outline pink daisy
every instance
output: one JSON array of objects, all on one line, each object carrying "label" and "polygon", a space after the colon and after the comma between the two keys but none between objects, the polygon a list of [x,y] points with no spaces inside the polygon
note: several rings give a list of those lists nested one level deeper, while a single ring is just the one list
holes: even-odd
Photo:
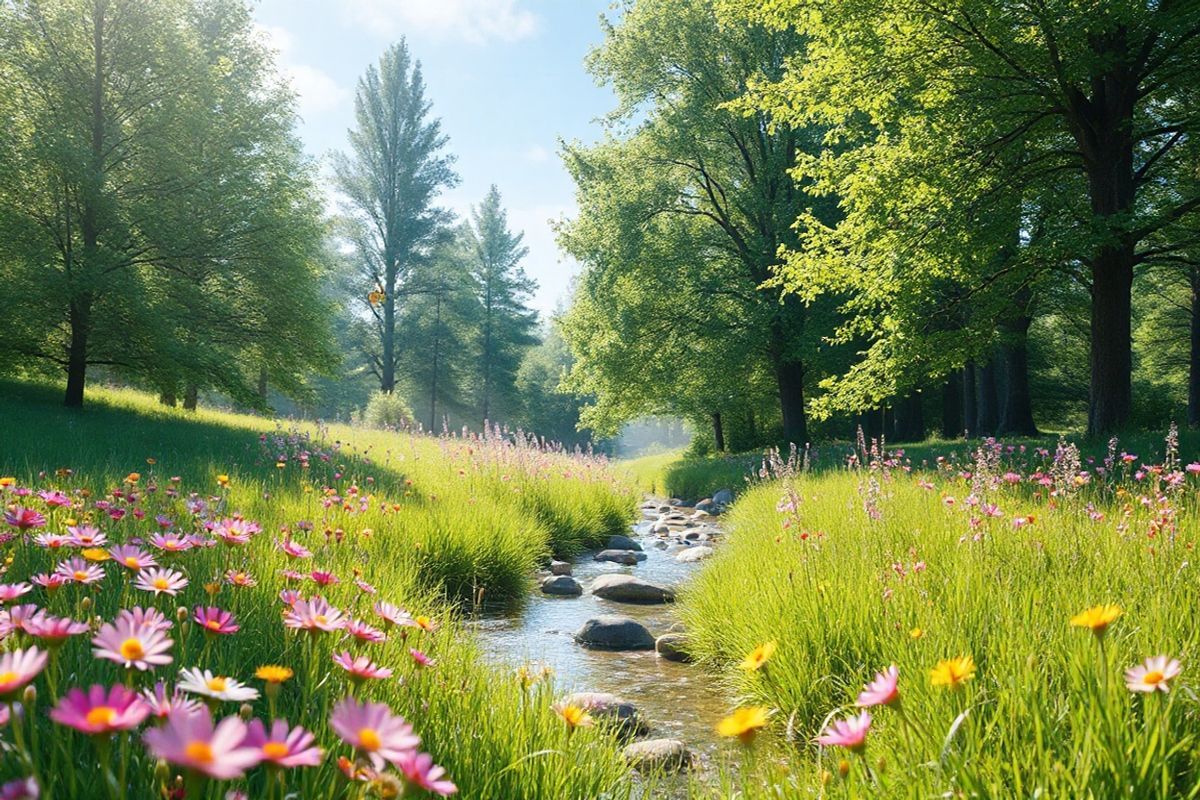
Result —
[{"label": "pink daisy", "polygon": [[1147,658],[1143,663],[1126,670],[1125,674],[1126,686],[1132,692],[1152,693],[1158,691],[1165,693],[1169,692],[1169,682],[1181,673],[1181,665],[1179,661],[1164,655]]},{"label": "pink daisy", "polygon": [[40,788],[35,777],[30,777],[15,779],[0,786],[0,800],[38,800],[40,796]]},{"label": "pink daisy", "polygon": [[71,546],[71,539],[60,534],[46,533],[42,533],[34,536],[33,541],[40,546],[47,549],[59,549],[67,546]]},{"label": "pink daisy", "polygon": [[279,549],[283,551],[288,557],[296,559],[306,559],[312,557],[312,552],[295,541],[289,539],[278,543]]},{"label": "pink daisy", "polygon": [[377,589],[372,585],[358,578],[355,582],[356,587],[363,593],[369,595],[373,595],[377,594]]},{"label": "pink daisy", "polygon": [[289,728],[287,721],[283,719],[275,719],[269,732],[261,720],[255,719],[250,722],[244,745],[259,748],[263,760],[270,765],[290,768],[304,766],[320,766],[323,756],[322,750],[315,745],[315,738],[313,734],[301,727]]},{"label": "pink daisy", "polygon": [[201,708],[200,702],[185,695],[177,686],[169,697],[164,684],[160,681],[155,684],[154,689],[144,689],[142,695],[149,708],[152,715],[158,719],[165,719],[174,712],[187,713],[194,713]]},{"label": "pink daisy", "polygon": [[331,572],[325,571],[315,570],[310,573],[311,579],[319,586],[323,587],[337,584],[341,581]]},{"label": "pink daisy", "polygon": [[231,569],[226,572],[224,577],[226,582],[232,586],[243,587],[253,587],[257,585],[257,580],[249,573],[244,571]]},{"label": "pink daisy", "polygon": [[445,769],[434,764],[431,755],[412,750],[404,754],[396,760],[395,765],[403,775],[405,782],[409,785],[440,796],[448,796],[457,792],[457,787],[453,782],[445,778]]},{"label": "pink daisy", "polygon": [[164,632],[143,624],[138,624],[130,615],[123,618],[119,616],[115,622],[104,624],[92,641],[95,656],[109,660],[122,665],[128,669],[133,668],[143,671],[171,663],[173,659],[169,652],[174,643]]},{"label": "pink daisy", "polygon": [[231,612],[214,607],[208,607],[196,606],[193,613],[193,619],[206,633],[215,634],[231,634],[236,632],[241,628],[235,621],[234,616]]},{"label": "pink daisy", "polygon": [[857,699],[857,705],[863,708],[882,705],[889,706],[896,704],[900,701],[898,690],[898,668],[892,664],[887,670],[876,674],[875,679],[864,687]]},{"label": "pink daisy", "polygon": [[6,510],[4,517],[7,524],[21,531],[25,531],[42,527],[46,524],[46,519],[42,514],[33,509],[19,506],[15,506]]},{"label": "pink daisy", "polygon": [[21,605],[13,606],[6,610],[0,608],[0,640],[17,631],[26,632],[30,623],[45,612],[35,604],[23,604]]},{"label": "pink daisy", "polygon": [[356,658],[347,651],[340,653],[335,653],[332,657],[333,662],[344,669],[349,675],[352,681],[357,683],[367,679],[383,679],[391,677],[393,673],[392,669],[378,666],[366,656],[360,656]]},{"label": "pink daisy", "polygon": [[0,657],[0,700],[11,700],[45,668],[49,655],[36,647],[25,649],[19,649],[3,653]]},{"label": "pink daisy", "polygon": [[361,642],[377,643],[385,641],[386,635],[381,631],[359,620],[350,620],[345,627],[346,632]]},{"label": "pink daisy", "polygon": [[285,624],[289,628],[305,630],[315,633],[319,631],[334,631],[344,627],[345,621],[343,613],[339,610],[331,606],[322,597],[317,597],[310,600],[298,600],[287,613],[284,618]]},{"label": "pink daisy", "polygon": [[228,780],[240,777],[246,770],[261,762],[262,754],[258,747],[246,746],[247,726],[238,716],[227,717],[215,726],[207,708],[202,707],[194,713],[175,712],[170,714],[162,727],[149,730],[144,735],[144,741],[153,755],[181,767],[195,771],[219,780]]},{"label": "pink daisy", "polygon": [[138,572],[149,567],[157,566],[157,563],[152,555],[136,546],[126,544],[110,548],[108,552],[115,562],[133,571]]},{"label": "pink daisy", "polygon": [[22,582],[13,584],[0,584],[0,604],[7,604],[13,602],[33,589],[29,583]]},{"label": "pink daisy", "polygon": [[51,719],[58,723],[88,734],[104,734],[132,729],[141,724],[150,713],[150,708],[138,694],[122,685],[115,685],[110,690],[100,685],[93,685],[86,693],[80,688],[72,688],[50,712]]},{"label": "pink daisy", "polygon": [[166,594],[170,596],[174,596],[188,585],[188,579],[179,571],[161,568],[151,568],[139,572],[135,581],[135,587],[142,590],[152,592],[156,595]]},{"label": "pink daisy", "polygon": [[94,547],[103,546],[107,541],[106,535],[99,531],[97,527],[87,525],[81,526],[71,526],[66,529],[70,535],[69,542],[71,546],[78,547]]},{"label": "pink daisy", "polygon": [[212,535],[230,546],[239,546],[248,543],[253,535],[262,529],[255,523],[239,519],[228,519],[217,522],[212,529]]},{"label": "pink daisy", "polygon": [[302,595],[298,591],[291,589],[283,589],[280,593],[280,600],[287,606],[294,606],[297,601],[302,599]]},{"label": "pink daisy", "polygon": [[183,552],[191,549],[194,545],[188,539],[172,534],[155,534],[150,537],[149,544],[159,550],[170,553]]},{"label": "pink daisy", "polygon": [[865,748],[867,735],[871,724],[871,715],[869,711],[863,711],[859,715],[832,722],[817,740],[819,745],[844,747],[855,752],[860,752]]},{"label": "pink daisy", "polygon": [[85,585],[96,583],[104,579],[104,570],[98,565],[92,564],[77,555],[59,564],[54,572],[72,582]]},{"label": "pink daisy", "polygon": [[70,582],[67,578],[57,573],[41,573],[31,577],[31,582],[46,589],[48,592],[52,592],[65,585]]},{"label": "pink daisy", "polygon": [[131,609],[119,609],[114,621],[118,623],[127,621],[136,626],[143,627],[158,631],[169,631],[172,627],[172,623],[161,611],[152,607],[144,609],[136,606]]},{"label": "pink daisy", "polygon": [[66,507],[71,505],[71,500],[67,495],[60,491],[53,491],[43,490],[38,492],[38,496],[50,507]]},{"label": "pink daisy", "polygon": [[89,628],[89,624],[66,618],[57,618],[44,613],[36,616],[27,622],[25,628],[27,634],[49,646],[60,645],[71,637],[87,632]]},{"label": "pink daisy", "polygon": [[406,627],[415,627],[415,622],[412,616],[406,611],[390,603],[379,601],[374,604],[374,611],[384,621],[386,625],[394,625]]},{"label": "pink daisy", "polygon": [[425,653],[420,650],[414,648],[410,648],[409,653],[411,657],[418,667],[431,667],[435,665],[435,661]]},{"label": "pink daisy", "polygon": [[387,705],[375,703],[362,704],[348,696],[334,708],[329,722],[336,734],[344,741],[368,757],[376,769],[383,769],[387,762],[397,763],[400,758],[418,747],[421,739],[412,733],[412,727],[401,717],[393,714]]}]

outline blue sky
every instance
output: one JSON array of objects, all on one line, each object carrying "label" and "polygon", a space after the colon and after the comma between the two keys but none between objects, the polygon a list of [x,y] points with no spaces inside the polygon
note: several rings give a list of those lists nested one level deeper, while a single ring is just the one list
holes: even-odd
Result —
[{"label": "blue sky", "polygon": [[610,0],[260,0],[254,14],[299,96],[300,133],[309,152],[325,161],[326,154],[346,147],[346,131],[353,123],[353,96],[358,76],[392,43],[405,35],[414,55],[422,62],[430,100],[450,139],[449,150],[457,155],[461,184],[446,194],[442,202],[461,215],[481,200],[492,182],[501,190],[513,229],[523,230],[530,253],[523,266],[540,285],[533,302],[540,312],[550,313],[565,294],[577,266],[558,252],[548,220],[574,212],[573,184],[557,156],[558,139],[593,141],[601,134],[596,120],[616,103],[608,88],[597,87],[581,63],[589,49],[602,39],[599,16],[610,11]]}]

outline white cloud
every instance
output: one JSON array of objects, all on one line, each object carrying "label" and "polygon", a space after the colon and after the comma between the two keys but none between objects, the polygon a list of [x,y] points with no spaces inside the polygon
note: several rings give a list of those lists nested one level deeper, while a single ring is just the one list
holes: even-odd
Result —
[{"label": "white cloud", "polygon": [[295,43],[291,33],[282,27],[258,25],[260,32],[268,46],[276,51],[278,66],[298,96],[298,112],[303,119],[310,120],[316,116],[338,109],[350,95],[349,90],[336,82],[331,76],[319,69],[307,64],[300,63],[295,60]]},{"label": "white cloud", "polygon": [[539,31],[540,19],[531,11],[521,7],[521,0],[344,0],[342,5],[350,20],[381,36],[392,37],[411,32],[422,33],[441,39],[455,39],[474,44],[495,40],[512,42],[531,37]]}]

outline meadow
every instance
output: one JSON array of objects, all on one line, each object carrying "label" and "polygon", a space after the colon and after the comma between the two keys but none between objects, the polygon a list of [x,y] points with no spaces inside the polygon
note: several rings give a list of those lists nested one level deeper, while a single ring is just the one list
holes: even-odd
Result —
[{"label": "meadow", "polygon": [[1126,449],[1116,442],[1081,453],[1074,445],[978,443],[976,448],[923,448],[889,453],[867,446],[835,467],[814,471],[781,469],[746,490],[728,516],[729,539],[681,597],[691,654],[720,675],[740,708],[723,725],[746,743],[747,768],[712,791],[746,797],[1196,797],[1200,717],[1194,666],[1200,634],[1193,621],[1200,590],[1195,558],[1200,464],[1181,459],[1174,436]]},{"label": "meadow", "polygon": [[631,792],[615,740],[601,730],[571,728],[554,709],[554,684],[537,666],[512,673],[486,666],[460,624],[461,613],[480,603],[519,602],[536,567],[552,555],[567,556],[625,528],[638,494],[599,457],[555,452],[511,435],[425,437],[318,425],[281,426],[266,419],[209,411],[186,415],[131,391],[91,391],[83,413],[59,409],[40,388],[5,384],[0,391],[0,488],[4,507],[0,672],[0,797],[58,797],[389,797],[459,793],[471,797],[623,797]]}]

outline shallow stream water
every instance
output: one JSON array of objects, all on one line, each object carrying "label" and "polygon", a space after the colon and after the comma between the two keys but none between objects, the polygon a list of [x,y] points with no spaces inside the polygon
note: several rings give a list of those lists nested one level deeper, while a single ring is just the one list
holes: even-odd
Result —
[{"label": "shallow stream water", "polygon": [[[528,601],[516,610],[482,615],[476,622],[478,640],[489,660],[514,668],[527,663],[552,667],[556,684],[563,694],[573,691],[610,692],[635,705],[651,728],[646,738],[679,738],[698,756],[701,771],[711,764],[721,746],[713,726],[728,710],[728,702],[718,692],[711,675],[695,665],[670,662],[651,651],[617,652],[588,649],[577,644],[572,636],[587,619],[604,614],[628,616],[644,624],[656,638],[679,623],[674,604],[644,605],[614,602],[593,596],[588,589],[593,578],[605,573],[625,573],[676,590],[700,567],[700,562],[680,563],[673,554],[656,546],[660,539],[650,531],[660,513],[643,507],[644,517],[632,526],[632,537],[640,543],[647,557],[633,567],[593,560],[594,552],[584,552],[573,563],[573,575],[584,588],[582,597],[552,597],[535,589]],[[709,529],[716,527],[715,517],[706,521]],[[690,516],[693,509],[674,509]]]}]

